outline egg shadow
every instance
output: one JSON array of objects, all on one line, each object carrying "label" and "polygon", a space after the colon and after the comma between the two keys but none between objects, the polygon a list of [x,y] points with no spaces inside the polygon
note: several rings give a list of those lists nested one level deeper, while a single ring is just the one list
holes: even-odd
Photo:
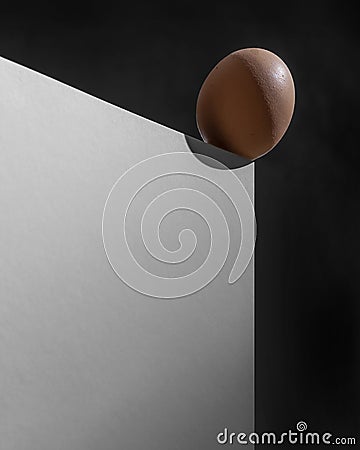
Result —
[{"label": "egg shadow", "polygon": [[212,145],[199,140],[191,136],[185,135],[185,139],[189,148],[197,158],[203,163],[211,167],[224,170],[229,169],[237,169],[245,166],[253,162],[253,160],[248,159],[231,152]]}]

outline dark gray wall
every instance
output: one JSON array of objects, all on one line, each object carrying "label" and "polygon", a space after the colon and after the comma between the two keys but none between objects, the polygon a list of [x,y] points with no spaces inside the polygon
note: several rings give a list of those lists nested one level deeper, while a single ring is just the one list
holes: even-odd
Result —
[{"label": "dark gray wall", "polygon": [[0,7],[0,54],[132,111],[197,137],[194,111],[197,93],[206,74],[221,57],[238,48],[256,46],[267,48],[279,54],[292,69],[297,90],[296,112],[290,130],[275,150],[256,164],[256,205],[258,226],[256,296],[256,364],[257,430],[287,430],[303,419],[312,430],[352,435],[359,431],[359,283],[358,279],[360,246],[359,231],[359,152],[356,134],[359,95],[358,72],[358,45],[355,14],[344,2],[335,7],[325,5],[270,2],[266,6],[253,2],[183,2],[165,6],[149,3],[131,2],[126,6],[87,1],[73,6],[63,3],[46,3],[22,7],[3,2]]}]

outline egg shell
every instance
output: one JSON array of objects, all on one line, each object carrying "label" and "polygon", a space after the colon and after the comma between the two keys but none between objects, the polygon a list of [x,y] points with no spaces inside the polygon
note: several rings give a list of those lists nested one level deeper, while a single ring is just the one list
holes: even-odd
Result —
[{"label": "egg shell", "polygon": [[257,48],[249,48],[233,52],[220,61],[207,76],[200,90],[197,101],[196,114],[198,128],[204,141],[216,146],[230,151],[252,160],[264,155],[278,143],[288,128],[293,114],[295,102],[295,89],[292,76],[286,64],[276,55],[268,50]]}]

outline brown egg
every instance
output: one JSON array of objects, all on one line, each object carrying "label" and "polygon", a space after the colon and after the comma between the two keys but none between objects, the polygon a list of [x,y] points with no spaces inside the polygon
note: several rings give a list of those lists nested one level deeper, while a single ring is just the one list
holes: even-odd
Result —
[{"label": "brown egg", "polygon": [[198,95],[196,114],[198,128],[204,141],[252,160],[267,153],[280,141],[287,129],[292,117],[295,101],[295,90],[293,81],[290,71],[283,61],[275,54],[267,50],[256,48],[248,48],[231,53],[219,62],[209,74],[205,80]]}]

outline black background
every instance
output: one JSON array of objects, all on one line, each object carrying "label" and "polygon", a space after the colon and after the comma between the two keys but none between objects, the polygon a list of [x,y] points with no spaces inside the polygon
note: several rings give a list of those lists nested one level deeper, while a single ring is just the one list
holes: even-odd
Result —
[{"label": "black background", "polygon": [[256,206],[258,229],[256,260],[256,430],[281,432],[294,427],[299,420],[304,420],[312,431],[327,431],[340,436],[356,436],[360,431],[359,382],[359,267],[360,243],[358,232],[360,223],[359,204],[359,148],[357,138],[359,99],[358,63],[359,55],[355,12],[344,2],[333,7],[328,3],[267,2],[267,7],[258,2],[183,2],[170,5],[134,2],[112,4],[88,1],[71,4],[51,2],[24,6],[8,2],[0,3],[0,55],[27,66],[131,111],[196,137],[195,106],[197,94],[204,78],[217,61],[233,50],[254,46],[270,49],[283,58],[293,73],[297,91],[296,109],[291,127],[277,148],[256,163]]}]

